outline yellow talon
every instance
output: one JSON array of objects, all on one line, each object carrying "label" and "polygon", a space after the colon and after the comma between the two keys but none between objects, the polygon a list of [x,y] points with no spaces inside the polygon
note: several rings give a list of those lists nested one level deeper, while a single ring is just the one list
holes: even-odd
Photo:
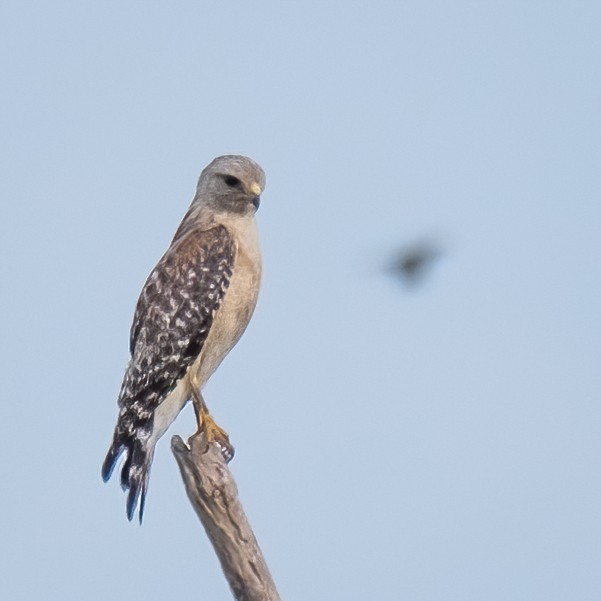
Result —
[{"label": "yellow talon", "polygon": [[234,457],[235,450],[230,442],[227,432],[218,425],[210,414],[202,396],[197,390],[193,388],[192,398],[196,415],[198,428],[197,433],[205,432],[208,442],[216,442],[220,447],[224,458],[228,463]]}]

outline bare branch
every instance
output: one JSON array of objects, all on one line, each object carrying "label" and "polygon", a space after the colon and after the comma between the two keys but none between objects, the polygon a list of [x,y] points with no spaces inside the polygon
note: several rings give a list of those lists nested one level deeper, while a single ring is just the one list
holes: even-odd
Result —
[{"label": "bare branch", "polygon": [[179,466],[188,496],[215,550],[236,601],[281,601],[256,539],[239,501],[236,484],[222,455],[219,445],[207,442],[205,432],[190,437],[187,446],[179,436],[173,436],[171,443],[171,447]]}]

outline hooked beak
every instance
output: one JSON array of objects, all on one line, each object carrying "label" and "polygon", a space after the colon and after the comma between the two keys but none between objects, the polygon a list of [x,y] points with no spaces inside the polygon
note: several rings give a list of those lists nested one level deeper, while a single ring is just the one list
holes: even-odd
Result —
[{"label": "hooked beak", "polygon": [[259,207],[260,203],[260,195],[262,191],[261,187],[255,182],[253,182],[250,187],[250,190],[253,195],[252,202],[256,211]]}]

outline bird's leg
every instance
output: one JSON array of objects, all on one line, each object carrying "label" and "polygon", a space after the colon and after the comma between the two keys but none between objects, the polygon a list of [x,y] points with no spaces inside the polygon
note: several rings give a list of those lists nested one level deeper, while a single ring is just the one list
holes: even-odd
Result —
[{"label": "bird's leg", "polygon": [[203,403],[201,418],[202,422],[202,426],[207,435],[208,441],[214,441],[219,445],[223,456],[226,462],[230,462],[234,456],[235,450],[232,444],[230,443],[228,434],[216,423],[210,414],[206,406]]},{"label": "bird's leg", "polygon": [[192,400],[198,428],[197,433],[201,432],[203,425],[203,421],[202,417],[203,413],[206,408],[206,405],[200,391],[200,387],[195,377],[190,379],[191,388],[191,392]]},{"label": "bird's leg", "polygon": [[198,429],[198,433],[205,431],[208,442],[216,442],[220,448],[225,461],[229,463],[234,456],[235,450],[232,444],[230,443],[228,434],[216,423],[210,414],[199,388],[193,380],[192,383],[192,399],[197,421]]}]

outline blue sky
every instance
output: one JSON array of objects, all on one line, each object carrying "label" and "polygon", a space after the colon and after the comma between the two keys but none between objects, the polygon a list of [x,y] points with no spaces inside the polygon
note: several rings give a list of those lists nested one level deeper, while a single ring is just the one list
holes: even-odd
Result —
[{"label": "blue sky", "polygon": [[[263,288],[255,316],[243,339],[207,386],[205,397],[220,424],[229,431],[237,453],[232,465],[244,505],[284,599],[529,600],[600,599],[601,307],[601,118],[601,8],[595,2],[388,2],[365,3],[3,2],[0,13],[2,163],[0,228],[3,331],[0,344],[3,378],[1,524],[2,599],[148,599],[194,595],[213,600],[231,598],[216,559],[187,500],[168,442],[171,434],[190,435],[194,418],[187,408],[157,448],[143,527],[127,523],[119,485],[101,483],[100,466],[111,437],[133,310],[142,282],[168,244],[192,196],[199,172],[215,155],[245,153],[263,165],[268,181],[258,216],[265,263]],[[384,272],[395,249],[425,237],[439,240],[445,251],[421,286],[410,290]]]}]

